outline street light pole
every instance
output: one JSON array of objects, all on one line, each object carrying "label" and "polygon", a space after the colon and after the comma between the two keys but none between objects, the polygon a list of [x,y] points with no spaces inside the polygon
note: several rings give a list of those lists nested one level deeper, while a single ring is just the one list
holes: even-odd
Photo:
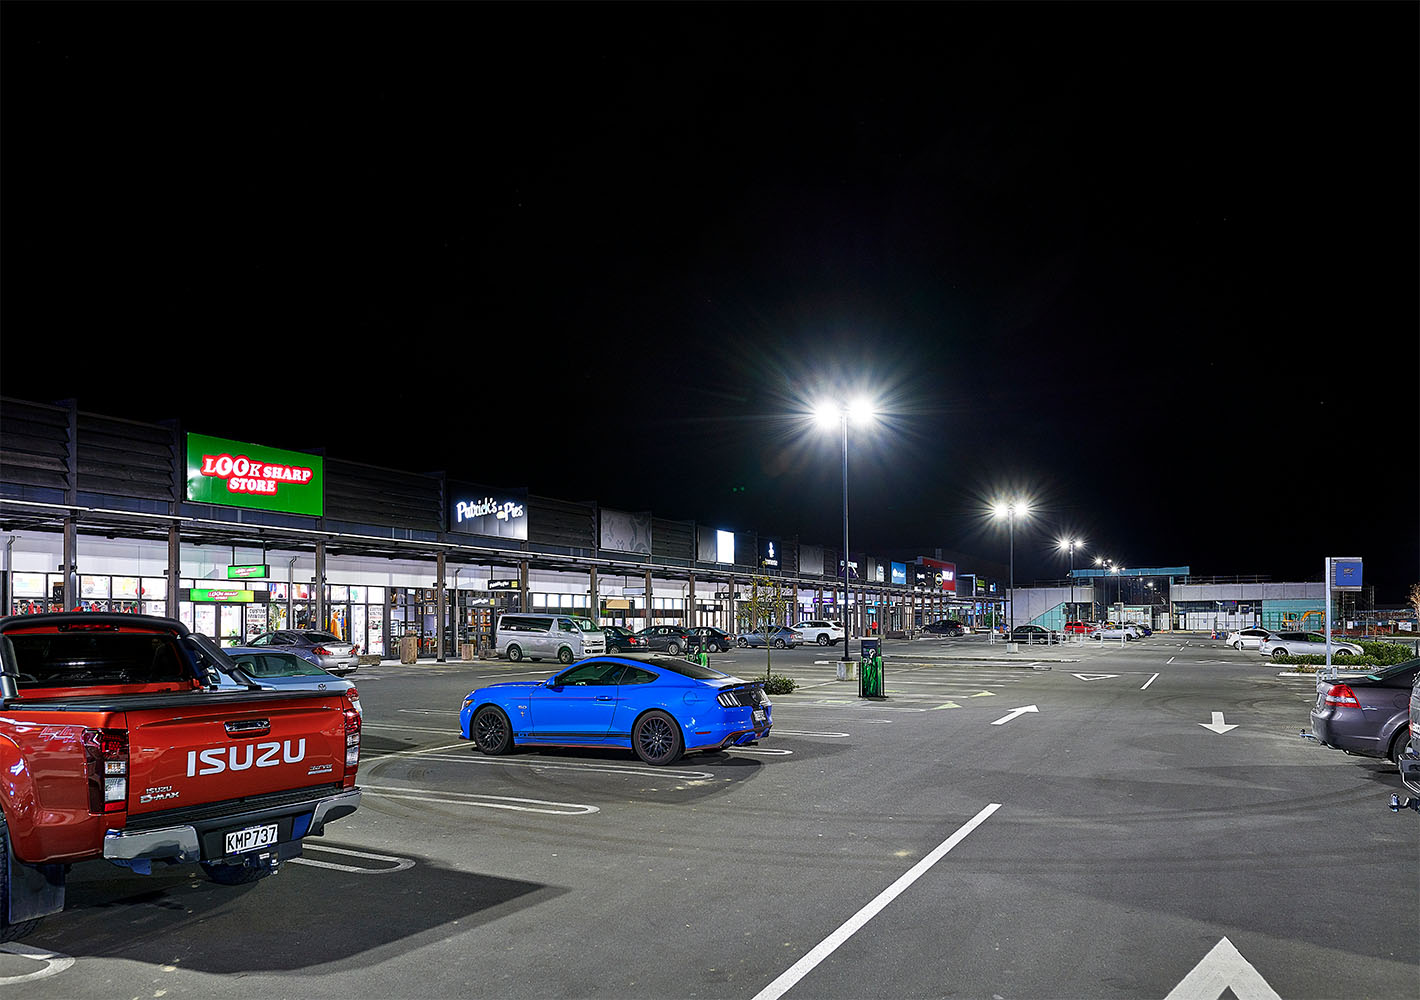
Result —
[{"label": "street light pole", "polygon": [[842,446],[843,514],[843,573],[844,583],[841,613],[844,625],[844,636],[842,660],[845,664],[850,660],[849,643],[849,619],[848,615],[849,601],[848,508],[848,412],[846,408],[841,412]]}]

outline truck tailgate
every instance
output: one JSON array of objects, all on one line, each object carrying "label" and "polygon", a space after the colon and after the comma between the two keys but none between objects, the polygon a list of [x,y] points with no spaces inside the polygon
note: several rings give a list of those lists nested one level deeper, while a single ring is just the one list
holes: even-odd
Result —
[{"label": "truck tailgate", "polygon": [[339,697],[300,697],[249,704],[195,705],[180,713],[165,709],[128,710],[129,760],[128,811],[131,816],[340,782],[345,772],[346,737],[343,703]]}]

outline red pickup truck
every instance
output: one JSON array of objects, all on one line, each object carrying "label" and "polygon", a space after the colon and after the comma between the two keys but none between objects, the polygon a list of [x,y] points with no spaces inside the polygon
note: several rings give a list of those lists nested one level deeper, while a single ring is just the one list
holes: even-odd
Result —
[{"label": "red pickup truck", "polygon": [[74,862],[103,858],[146,875],[155,863],[200,863],[214,882],[238,885],[274,873],[281,862],[300,855],[302,838],[323,833],[326,824],[356,811],[361,715],[341,694],[315,691],[215,691],[215,666],[228,662],[218,646],[174,620],[126,614],[68,613],[0,618],[0,883],[0,941],[29,934],[37,918],[63,910],[65,875]]}]

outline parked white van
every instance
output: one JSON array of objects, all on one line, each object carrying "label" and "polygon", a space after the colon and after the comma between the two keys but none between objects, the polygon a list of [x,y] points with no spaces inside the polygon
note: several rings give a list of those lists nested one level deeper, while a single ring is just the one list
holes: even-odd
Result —
[{"label": "parked white van", "polygon": [[500,615],[496,623],[497,655],[515,662],[525,659],[536,660],[555,658],[565,665],[590,656],[605,654],[606,649],[605,635],[591,619],[551,614],[509,614]]}]

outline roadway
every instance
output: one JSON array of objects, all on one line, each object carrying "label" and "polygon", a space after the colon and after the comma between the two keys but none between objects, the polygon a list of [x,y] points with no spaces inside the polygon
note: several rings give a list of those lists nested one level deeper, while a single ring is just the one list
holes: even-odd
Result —
[{"label": "roadway", "polygon": [[[774,670],[800,683],[795,694],[775,696],[775,733],[759,746],[648,769],[629,752],[546,750],[486,759],[457,736],[457,708],[468,689],[495,680],[551,675],[556,664],[384,664],[355,674],[365,709],[362,807],[274,877],[249,887],[219,888],[190,865],[144,878],[98,862],[73,869],[66,911],[0,957],[0,985],[25,979],[26,997],[200,996],[614,998],[1102,997],[1237,998],[1413,997],[1420,978],[1419,818],[1385,808],[1400,779],[1387,764],[1353,758],[1299,740],[1314,689],[1258,657],[1205,639],[1159,635],[1126,646],[1089,644],[1009,653],[978,638],[886,643],[886,700],[868,702],[836,677],[835,650],[774,651]],[[765,650],[718,655],[714,665],[748,678],[764,670]]]}]

